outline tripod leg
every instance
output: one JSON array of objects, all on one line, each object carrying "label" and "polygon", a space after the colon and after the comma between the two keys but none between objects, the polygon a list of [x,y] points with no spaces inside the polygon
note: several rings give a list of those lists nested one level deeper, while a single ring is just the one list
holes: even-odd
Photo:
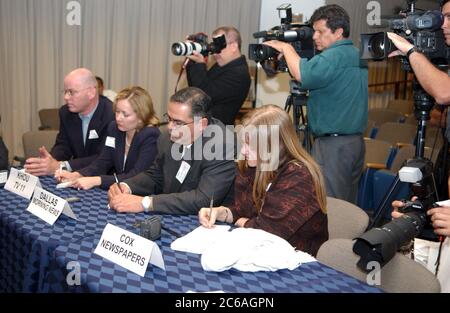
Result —
[{"label": "tripod leg", "polygon": [[386,206],[397,186],[399,182],[399,175],[397,174],[388,191],[377,208],[374,215],[371,223],[368,228],[369,229],[379,226],[380,221],[386,210]]}]

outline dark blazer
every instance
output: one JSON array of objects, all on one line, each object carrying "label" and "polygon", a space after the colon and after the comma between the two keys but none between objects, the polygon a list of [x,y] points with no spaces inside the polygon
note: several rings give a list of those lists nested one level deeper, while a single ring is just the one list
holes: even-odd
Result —
[{"label": "dark blazer", "polygon": [[[60,129],[53,147],[50,153],[57,161],[64,161],[68,160],[73,171],[77,170],[87,166],[101,153],[106,136],[107,129],[109,123],[114,120],[114,114],[112,108],[112,102],[108,99],[104,97],[100,97],[98,106],[90,122],[87,133],[86,146],[83,145],[82,123],[78,113],[73,113],[68,110],[67,105],[62,106],[59,111],[60,125]],[[89,139],[90,130],[95,130],[99,138],[93,139]]]},{"label": "dark blazer", "polygon": [[187,77],[189,86],[197,87],[201,89],[212,98],[212,106],[210,110],[212,116],[220,120],[226,125],[234,125],[236,115],[239,111],[248,94],[250,85],[250,78],[248,65],[245,56],[242,56],[221,67],[216,63],[207,72],[206,64],[190,62],[187,67]]},{"label": "dark blazer", "polygon": [[110,144],[108,139],[108,145],[104,144],[102,152],[98,158],[93,161],[90,165],[78,171],[83,176],[101,176],[101,188],[108,189],[115,181],[114,176],[107,174],[114,170],[117,176],[120,181],[134,176],[143,171],[148,169],[153,162],[157,153],[157,140],[160,134],[159,128],[153,127],[145,127],[135,134],[131,143],[124,168],[125,139],[126,133],[118,129],[115,121],[112,121],[109,125],[106,138],[114,138],[114,145]]},{"label": "dark blazer", "polygon": [[0,170],[4,170],[8,169],[9,165],[8,152],[8,150],[6,146],[3,141],[2,137],[0,135]]},{"label": "dark blazer", "polygon": [[[152,195],[154,211],[159,213],[178,214],[197,214],[200,208],[209,206],[213,196],[215,205],[232,202],[233,184],[235,176],[234,148],[234,134],[230,133],[225,138],[220,136],[219,132],[225,136],[225,131],[229,132],[220,121],[212,118],[209,125],[202,134],[185,153],[181,160],[182,146],[171,141],[167,133],[163,133],[158,140],[158,154],[151,168],[126,181],[133,194],[142,195]],[[175,178],[183,161],[188,163],[191,167],[182,183]],[[203,157],[202,151],[210,150],[211,146],[217,147],[220,155],[215,158]],[[206,137],[207,133],[218,135],[211,137]],[[215,128],[216,133],[208,133]]]}]

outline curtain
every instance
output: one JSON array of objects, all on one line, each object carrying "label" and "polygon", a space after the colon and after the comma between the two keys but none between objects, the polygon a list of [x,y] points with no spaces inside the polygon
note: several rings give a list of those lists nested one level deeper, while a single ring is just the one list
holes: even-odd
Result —
[{"label": "curtain", "polygon": [[[173,42],[182,41],[191,33],[204,32],[210,34],[218,26],[231,25],[240,30],[243,41],[242,50],[245,55],[253,32],[259,30],[260,0],[77,0],[0,0],[0,113],[2,117],[3,136],[11,155],[23,155],[21,134],[30,130],[37,130],[40,124],[37,112],[43,108],[56,108],[63,104],[63,80],[66,74],[77,67],[86,67],[105,80],[105,89],[119,90],[130,85],[139,85],[147,89],[152,96],[157,114],[161,116],[166,110],[168,99],[173,92],[183,58],[173,56],[170,49]],[[80,8],[80,25],[69,25],[68,20],[77,22],[74,5]],[[187,85],[184,77],[180,83],[179,88]]]}]

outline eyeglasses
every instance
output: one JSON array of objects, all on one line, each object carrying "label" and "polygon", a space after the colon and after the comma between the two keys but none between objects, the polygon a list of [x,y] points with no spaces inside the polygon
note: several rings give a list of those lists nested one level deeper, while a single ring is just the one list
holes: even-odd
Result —
[{"label": "eyeglasses", "polygon": [[168,123],[173,123],[173,124],[175,127],[176,128],[188,125],[194,123],[194,121],[189,122],[185,122],[180,120],[172,119],[166,112],[163,116],[164,121]]},{"label": "eyeglasses", "polygon": [[82,91],[90,88],[94,86],[90,86],[79,90],[75,90],[69,89],[62,90],[63,96],[67,95],[66,94],[70,97],[71,97],[81,92]]}]

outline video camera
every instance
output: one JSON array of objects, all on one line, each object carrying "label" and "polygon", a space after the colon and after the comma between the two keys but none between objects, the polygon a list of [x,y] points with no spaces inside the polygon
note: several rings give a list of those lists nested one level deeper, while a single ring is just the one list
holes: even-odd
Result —
[{"label": "video camera", "polygon": [[[391,30],[409,41],[420,51],[425,55],[434,63],[438,65],[447,65],[447,49],[445,43],[445,39],[441,27],[444,21],[444,17],[440,11],[429,11],[423,12],[415,9],[415,4],[416,0],[407,0],[408,7],[407,11],[400,12],[402,17],[382,20],[380,27],[387,27]],[[369,34],[361,34],[361,59],[380,61],[387,58],[389,54],[397,49],[387,36],[386,32],[380,32]]]},{"label": "video camera", "polygon": [[177,56],[187,56],[191,55],[196,51],[201,54],[205,56],[211,53],[212,54],[219,53],[227,46],[225,35],[223,35],[213,38],[213,42],[208,43],[208,36],[203,33],[196,33],[187,37],[189,41],[173,43],[171,49],[173,54]]},{"label": "video camera", "polygon": [[[263,41],[276,40],[288,42],[294,47],[295,51],[303,57],[309,59],[315,55],[314,43],[312,39],[314,31],[310,25],[304,24],[292,23],[292,9],[290,4],[285,4],[277,7],[281,22],[281,26],[276,26],[267,31],[260,31],[253,34],[253,37],[257,39],[262,38]],[[261,64],[264,69],[269,76],[273,76],[278,72],[287,72],[288,68],[285,59],[278,60],[279,52],[271,47],[261,44],[249,44],[249,59]],[[283,11],[285,13],[285,17],[281,17]]]},{"label": "video camera", "polygon": [[427,214],[428,210],[437,206],[435,202],[438,199],[433,174],[433,164],[429,159],[415,158],[407,161],[405,165],[399,172],[399,179],[403,182],[411,183],[411,189],[413,196],[417,196],[416,201],[405,201],[405,206],[399,209],[399,212],[405,213],[399,218],[395,219],[379,228],[373,228],[357,238],[352,250],[361,257],[357,265],[364,271],[369,271],[368,263],[372,261],[376,261],[382,266],[390,260],[400,248],[412,240],[416,237],[432,241],[439,241],[438,237],[434,232],[430,218]]}]

